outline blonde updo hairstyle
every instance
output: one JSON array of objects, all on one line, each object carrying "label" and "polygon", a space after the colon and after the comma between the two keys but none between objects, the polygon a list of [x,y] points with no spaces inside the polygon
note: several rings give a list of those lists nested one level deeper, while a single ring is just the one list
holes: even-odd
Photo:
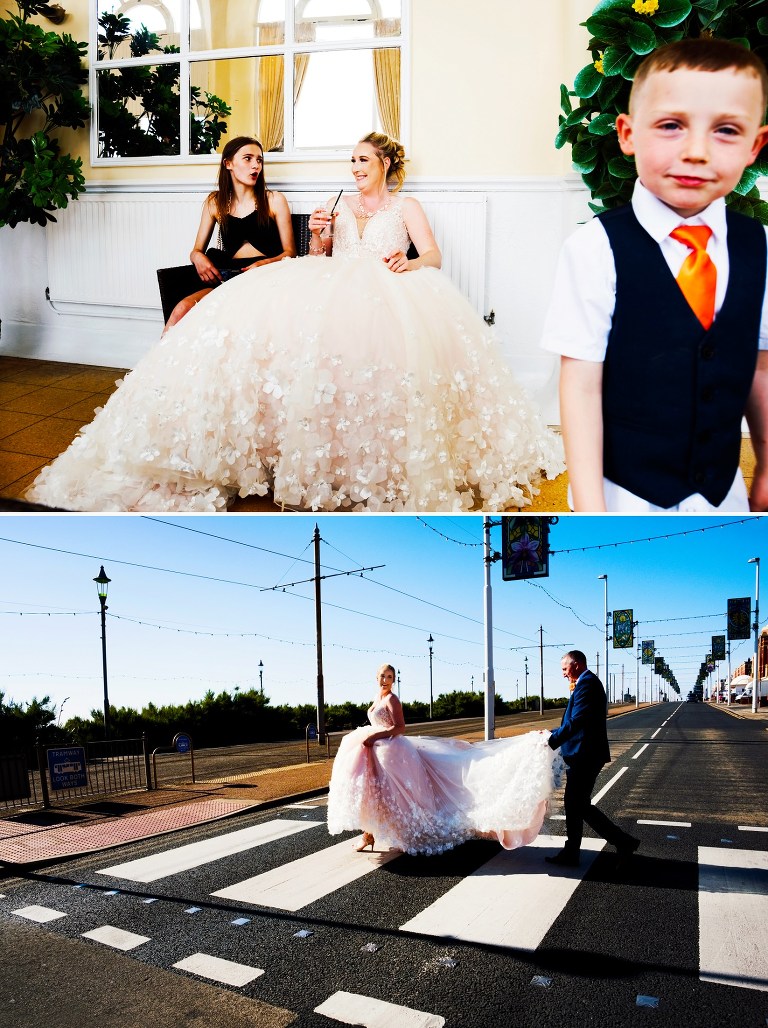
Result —
[{"label": "blonde updo hairstyle", "polygon": [[383,133],[371,132],[359,142],[368,144],[373,147],[379,160],[383,163],[386,157],[390,163],[387,171],[387,183],[393,192],[397,192],[402,188],[406,176],[405,165],[405,152],[403,146],[396,140]]}]

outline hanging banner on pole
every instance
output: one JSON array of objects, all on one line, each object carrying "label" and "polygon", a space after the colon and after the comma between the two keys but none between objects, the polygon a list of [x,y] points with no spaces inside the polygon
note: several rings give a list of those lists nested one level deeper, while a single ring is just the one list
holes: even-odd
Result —
[{"label": "hanging banner on pole", "polygon": [[711,652],[712,658],[716,661],[725,660],[725,635],[719,635],[711,637]]},{"label": "hanging banner on pole", "polygon": [[654,640],[644,640],[642,643],[642,653],[641,662],[644,664],[653,664],[654,660],[655,647]]},{"label": "hanging banner on pole", "polygon": [[502,518],[502,580],[510,581],[549,576],[549,519],[537,517],[516,517],[508,516]]},{"label": "hanging banner on pole", "polygon": [[664,664],[665,662],[663,657],[654,657],[654,673],[660,675],[664,672]]},{"label": "hanging banner on pole", "polygon": [[750,627],[751,599],[748,597],[727,599],[727,632],[729,640],[750,639]]},{"label": "hanging banner on pole", "polygon": [[633,630],[633,609],[626,610],[617,610],[613,611],[613,649],[626,648],[632,648],[634,645]]}]

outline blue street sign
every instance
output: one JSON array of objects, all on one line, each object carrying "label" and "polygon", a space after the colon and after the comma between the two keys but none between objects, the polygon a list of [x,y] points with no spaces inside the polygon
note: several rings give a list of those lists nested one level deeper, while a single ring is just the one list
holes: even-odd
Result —
[{"label": "blue street sign", "polygon": [[83,747],[66,747],[47,750],[47,757],[51,788],[57,790],[87,786],[88,782],[86,764],[85,751]]},{"label": "blue street sign", "polygon": [[313,740],[317,738],[317,727],[311,723],[309,726],[308,724],[306,729],[307,733],[307,738]]},{"label": "blue street sign", "polygon": [[192,741],[190,736],[185,733],[177,733],[173,740],[173,747],[180,753],[188,753],[192,748]]}]

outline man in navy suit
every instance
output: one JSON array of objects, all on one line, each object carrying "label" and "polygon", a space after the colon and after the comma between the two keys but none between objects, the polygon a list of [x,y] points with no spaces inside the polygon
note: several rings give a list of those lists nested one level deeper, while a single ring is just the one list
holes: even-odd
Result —
[{"label": "man in navy suit", "polygon": [[584,821],[617,849],[621,858],[631,855],[639,847],[639,840],[620,829],[601,811],[591,803],[591,795],[599,772],[610,759],[606,722],[606,696],[601,681],[588,669],[585,654],[577,649],[563,655],[561,664],[564,676],[570,682],[571,694],[560,727],[552,732],[548,740],[550,748],[559,749],[567,768],[564,801],[567,840],[563,849],[556,855],[544,858],[550,863],[572,867],[578,866]]}]

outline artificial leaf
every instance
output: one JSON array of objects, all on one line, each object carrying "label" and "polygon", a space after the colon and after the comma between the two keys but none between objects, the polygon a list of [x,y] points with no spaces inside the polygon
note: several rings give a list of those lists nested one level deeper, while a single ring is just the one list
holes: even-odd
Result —
[{"label": "artificial leaf", "polygon": [[657,45],[656,35],[653,29],[648,23],[640,21],[634,21],[629,26],[626,35],[626,43],[632,50],[636,54],[643,56],[651,52]]},{"label": "artificial leaf", "polygon": [[653,20],[656,25],[663,28],[669,28],[677,26],[687,18],[692,12],[692,6],[689,0],[661,0],[659,8],[655,13]]},{"label": "artificial leaf", "polygon": [[629,52],[626,46],[621,45],[607,47],[603,55],[603,72],[605,76],[617,75],[621,73],[621,66],[626,59]]},{"label": "artificial leaf", "polygon": [[613,113],[603,113],[592,119],[588,124],[588,133],[599,136],[605,136],[615,131],[615,123],[616,119]]},{"label": "artificial leaf", "polygon": [[627,156],[622,155],[611,159],[608,163],[608,168],[609,174],[616,178],[622,179],[635,178],[637,173],[634,163]]},{"label": "artificial leaf", "polygon": [[574,82],[574,90],[577,96],[583,99],[591,97],[596,93],[603,78],[592,63],[582,68],[577,75]]}]

